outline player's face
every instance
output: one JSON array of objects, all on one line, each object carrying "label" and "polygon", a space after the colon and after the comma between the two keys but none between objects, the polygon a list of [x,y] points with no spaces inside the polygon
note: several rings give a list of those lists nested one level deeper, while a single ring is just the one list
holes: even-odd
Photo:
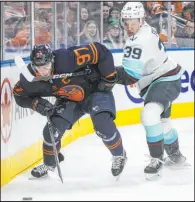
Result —
[{"label": "player's face", "polygon": [[41,66],[36,66],[36,71],[42,76],[50,76],[51,74],[52,67],[52,63],[49,63],[49,64]]},{"label": "player's face", "polygon": [[129,37],[135,34],[139,31],[140,27],[140,23],[139,19],[124,19],[124,27]]}]

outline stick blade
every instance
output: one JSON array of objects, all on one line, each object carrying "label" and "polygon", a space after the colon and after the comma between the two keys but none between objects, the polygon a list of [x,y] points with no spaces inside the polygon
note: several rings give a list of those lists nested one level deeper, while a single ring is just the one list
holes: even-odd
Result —
[{"label": "stick blade", "polygon": [[14,59],[15,63],[18,68],[26,68],[26,65],[24,61],[21,57],[22,56],[15,56]]}]

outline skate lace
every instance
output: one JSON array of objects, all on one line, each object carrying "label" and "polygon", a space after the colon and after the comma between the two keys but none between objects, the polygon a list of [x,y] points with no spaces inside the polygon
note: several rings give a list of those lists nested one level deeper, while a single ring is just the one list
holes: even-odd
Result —
[{"label": "skate lace", "polygon": [[122,160],[125,158],[122,156],[113,156],[113,160],[112,167],[114,169],[119,169],[122,163]]},{"label": "skate lace", "polygon": [[41,174],[42,174],[49,170],[48,166],[47,166],[44,164],[39,166],[36,168],[36,171],[40,173]]},{"label": "skate lace", "polygon": [[146,154],[144,155],[150,159],[147,160],[151,162],[150,163],[149,166],[154,168],[159,165],[159,163],[165,164],[164,163],[164,162],[158,158],[151,157],[150,155]]}]

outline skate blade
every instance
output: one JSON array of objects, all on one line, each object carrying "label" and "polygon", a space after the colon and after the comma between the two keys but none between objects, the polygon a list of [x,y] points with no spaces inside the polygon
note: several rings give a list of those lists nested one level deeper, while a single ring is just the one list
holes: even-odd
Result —
[{"label": "skate blade", "polygon": [[178,170],[187,169],[191,169],[192,166],[190,166],[192,165],[187,162],[186,162],[182,164],[174,164],[174,163],[166,165],[165,163],[164,165],[165,167],[172,170]]},{"label": "skate blade", "polygon": [[124,163],[124,167],[122,171],[118,176],[114,176],[116,181],[119,181],[121,175],[125,167],[127,160],[127,158],[126,158]]},{"label": "skate blade", "polygon": [[146,180],[151,181],[155,181],[159,180],[162,176],[162,171],[158,171],[160,172],[153,174],[145,173],[145,176]]},{"label": "skate blade", "polygon": [[43,176],[38,178],[31,175],[28,179],[31,180],[44,180],[49,178],[49,175],[47,174]]}]

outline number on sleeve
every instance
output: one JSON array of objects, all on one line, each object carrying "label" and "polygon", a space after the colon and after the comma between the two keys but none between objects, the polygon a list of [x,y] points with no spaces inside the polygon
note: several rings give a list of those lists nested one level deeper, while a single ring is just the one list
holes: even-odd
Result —
[{"label": "number on sleeve", "polygon": [[85,53],[87,50],[87,52],[90,50],[86,47],[82,47],[84,48],[79,48],[74,50],[75,53],[77,57],[76,58],[77,65],[83,65],[87,63],[91,60],[91,56],[89,53]]},{"label": "number on sleeve", "polygon": [[92,44],[86,45],[86,46],[75,49],[74,52],[76,55],[76,61],[77,65],[82,66],[80,65],[93,64],[97,64],[98,60],[98,51],[94,43],[90,43]]}]

